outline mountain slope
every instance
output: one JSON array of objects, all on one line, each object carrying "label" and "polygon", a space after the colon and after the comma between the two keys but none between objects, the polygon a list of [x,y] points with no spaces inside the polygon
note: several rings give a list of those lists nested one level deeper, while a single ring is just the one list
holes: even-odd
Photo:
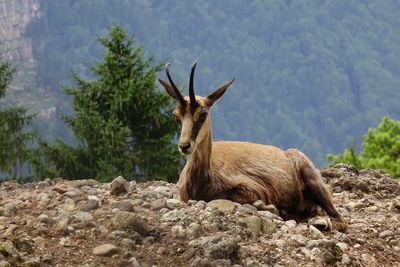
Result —
[{"label": "mountain slope", "polygon": [[195,2],[179,0],[163,2],[147,0],[125,1],[92,0],[59,2],[42,0],[40,7],[45,15],[30,23],[26,35],[32,39],[34,57],[38,63],[39,81],[42,87],[52,94],[56,94],[58,99],[53,105],[68,111],[68,102],[60,87],[70,82],[70,69],[93,79],[87,67],[100,57],[101,52],[95,38],[95,34],[103,34],[114,21],[124,25],[156,60],[170,61],[175,79],[187,89],[189,67],[194,59],[198,60],[198,71],[196,75],[196,87],[199,94],[206,94],[227,80],[235,76],[236,82],[219,103],[213,113],[215,138],[243,140],[273,144],[284,148],[299,147],[312,157],[319,166],[323,164],[325,154],[339,152],[356,138],[357,143],[369,127],[375,127],[384,114],[399,120],[400,116],[400,33],[400,5],[396,0],[386,1],[370,0],[359,2],[323,1],[207,1]]}]

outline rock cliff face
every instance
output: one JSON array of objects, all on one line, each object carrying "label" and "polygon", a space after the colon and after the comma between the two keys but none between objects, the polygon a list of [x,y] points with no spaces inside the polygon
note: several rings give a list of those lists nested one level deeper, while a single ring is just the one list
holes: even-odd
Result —
[{"label": "rock cliff face", "polygon": [[23,37],[23,34],[27,26],[31,20],[39,16],[40,16],[39,9],[40,7],[39,0],[0,0],[0,60],[9,60],[15,62],[26,60],[31,60],[33,59],[31,43],[29,39]]},{"label": "rock cliff face", "polygon": [[12,83],[9,88],[6,98],[1,100],[0,104],[5,105],[15,105],[36,106],[36,100],[42,96],[37,97],[38,93],[38,89],[36,77],[37,75],[36,64],[32,52],[32,47],[31,40],[23,35],[29,23],[34,19],[41,16],[40,9],[40,4],[39,0],[0,0],[0,61],[8,61],[12,62],[16,69]]},{"label": "rock cliff face", "polygon": [[103,184],[93,180],[66,181],[58,178],[41,182],[21,185],[14,182],[4,182],[0,184],[0,266],[200,266],[388,266],[400,266],[400,183],[388,175],[376,170],[359,170],[347,165],[337,165],[321,172],[333,194],[335,205],[350,224],[346,233],[326,229],[330,221],[324,217],[303,222],[283,221],[277,209],[263,205],[242,205],[226,200],[215,200],[207,203],[203,201],[191,201],[184,203],[178,200],[175,185],[159,181],[137,184],[119,177],[109,184]]}]

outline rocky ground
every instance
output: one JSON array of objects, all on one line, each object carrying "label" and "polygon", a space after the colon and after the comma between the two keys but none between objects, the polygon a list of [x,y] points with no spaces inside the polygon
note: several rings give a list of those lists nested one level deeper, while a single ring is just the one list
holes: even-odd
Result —
[{"label": "rocky ground", "polygon": [[319,230],[328,222],[322,218],[308,222],[283,221],[274,207],[262,205],[242,205],[225,200],[217,200],[207,203],[203,201],[191,201],[184,203],[178,200],[175,185],[159,181],[144,183],[126,182],[121,176],[108,185],[92,180],[67,181],[58,179],[22,185],[12,181],[0,183],[0,266],[190,266],[400,266],[400,183],[388,175],[376,170],[358,170],[348,165],[337,165],[320,171],[332,190],[335,204],[350,224],[347,233]]}]

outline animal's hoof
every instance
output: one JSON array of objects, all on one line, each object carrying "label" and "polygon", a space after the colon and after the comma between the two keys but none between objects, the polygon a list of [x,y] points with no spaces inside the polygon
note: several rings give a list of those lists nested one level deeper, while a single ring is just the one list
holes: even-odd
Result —
[{"label": "animal's hoof", "polygon": [[279,212],[277,208],[272,204],[266,205],[263,201],[259,200],[258,200],[254,202],[253,201],[253,206],[254,206],[259,210],[264,210],[268,211],[277,215],[279,215]]},{"label": "animal's hoof", "polygon": [[348,228],[348,224],[344,220],[334,219],[332,221],[333,228],[341,232],[346,232]]},{"label": "animal's hoof", "polygon": [[325,231],[329,231],[332,230],[332,223],[329,217],[322,217],[318,216],[313,218],[312,218],[308,221],[308,225],[312,225],[318,229],[321,230]]}]

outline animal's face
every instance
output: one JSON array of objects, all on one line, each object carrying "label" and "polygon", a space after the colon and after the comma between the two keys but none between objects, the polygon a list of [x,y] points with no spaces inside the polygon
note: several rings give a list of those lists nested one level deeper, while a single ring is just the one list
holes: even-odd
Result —
[{"label": "animal's face", "polygon": [[196,63],[194,63],[191,70],[189,89],[189,97],[183,97],[175,85],[169,73],[168,63],[165,68],[169,82],[163,80],[159,80],[169,95],[176,100],[177,104],[173,112],[173,115],[182,125],[178,148],[181,153],[188,155],[194,152],[197,146],[206,136],[210,129],[210,125],[209,112],[214,103],[221,97],[234,80],[228,82],[206,97],[195,96],[193,86],[193,79]]},{"label": "animal's face", "polygon": [[177,121],[181,124],[181,133],[178,146],[179,151],[184,154],[190,154],[194,152],[199,142],[204,139],[205,135],[209,130],[210,126],[209,117],[209,107],[207,106],[204,98],[196,96],[196,100],[198,104],[196,108],[192,110],[188,97],[184,98],[186,103],[185,107],[178,103],[173,112],[173,115]]}]

